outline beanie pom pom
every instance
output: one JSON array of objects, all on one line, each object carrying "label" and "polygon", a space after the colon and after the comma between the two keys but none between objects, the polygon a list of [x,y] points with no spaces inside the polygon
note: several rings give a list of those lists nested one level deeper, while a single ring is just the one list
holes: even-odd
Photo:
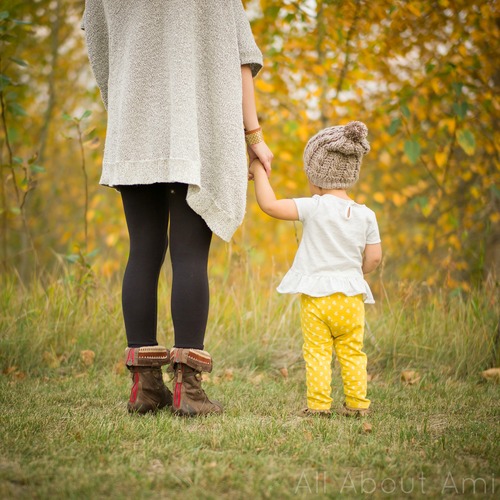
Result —
[{"label": "beanie pom pom", "polygon": [[360,142],[366,138],[368,134],[368,130],[365,124],[359,121],[353,121],[344,126],[344,136],[348,139],[354,142]]}]

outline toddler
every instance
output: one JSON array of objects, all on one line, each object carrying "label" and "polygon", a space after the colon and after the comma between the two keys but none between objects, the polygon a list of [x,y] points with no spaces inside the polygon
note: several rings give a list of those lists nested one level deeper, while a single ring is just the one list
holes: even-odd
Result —
[{"label": "toddler", "polygon": [[307,407],[300,412],[304,416],[315,414],[331,414],[331,362],[334,348],[340,364],[346,402],[337,412],[349,416],[365,416],[371,403],[367,396],[367,357],[362,350],[364,329],[364,303],[375,303],[371,291],[363,276],[376,268],[381,260],[381,242],[375,214],[372,210],[352,200],[345,191],[358,181],[362,157],[371,149],[367,140],[367,127],[358,120],[345,125],[326,128],[310,139],[304,151],[304,165],[312,197],[277,200],[265,170],[258,158],[250,163],[250,178],[254,179],[257,202],[264,212],[277,219],[299,221],[303,222],[303,236],[292,266],[276,290],[281,293],[301,293],[301,325],[304,339],[303,352],[306,365]]}]

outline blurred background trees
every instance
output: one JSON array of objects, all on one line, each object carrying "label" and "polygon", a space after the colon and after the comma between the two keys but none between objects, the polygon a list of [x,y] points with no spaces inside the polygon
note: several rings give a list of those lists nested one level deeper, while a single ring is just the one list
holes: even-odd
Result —
[{"label": "blurred background trees", "polygon": [[[305,174],[302,170],[302,151],[308,139],[323,127],[360,119],[367,124],[372,149],[363,162],[360,181],[351,195],[374,209],[378,216],[385,254],[383,280],[417,279],[430,285],[466,290],[498,272],[500,239],[499,232],[499,111],[498,92],[500,83],[498,2],[491,0],[468,2],[464,0],[400,1],[334,0],[300,1],[255,0],[245,2],[257,42],[265,56],[265,68],[256,80],[258,106],[265,137],[275,155],[272,182],[280,196],[308,196]],[[62,258],[109,278],[124,269],[128,244],[119,196],[114,190],[98,186],[106,126],[106,115],[88,63],[80,21],[85,2],[78,0],[35,0],[28,2],[5,0],[0,9],[0,87],[1,109],[0,138],[0,262],[4,273],[15,269],[25,278],[53,269]],[[248,258],[259,266],[264,277],[282,273],[289,265],[297,247],[299,225],[272,220],[258,211],[250,184],[247,218],[229,246],[216,240],[212,253],[212,273],[223,272]]]}]

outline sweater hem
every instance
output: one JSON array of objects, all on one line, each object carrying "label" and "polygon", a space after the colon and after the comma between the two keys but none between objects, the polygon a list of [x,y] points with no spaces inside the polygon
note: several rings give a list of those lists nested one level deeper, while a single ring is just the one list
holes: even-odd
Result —
[{"label": "sweater hem", "polygon": [[[106,186],[113,187],[124,185],[137,185],[161,183],[171,183],[176,182],[196,185],[200,185],[200,177],[196,172],[200,171],[199,162],[195,162],[191,160],[166,158],[165,159],[145,160],[127,160],[119,162],[103,162],[103,169],[99,184]],[[193,163],[197,165],[193,168]]]},{"label": "sweater hem", "polygon": [[103,162],[103,170],[99,184],[104,186],[115,188],[118,192],[121,185],[146,185],[160,183],[181,183],[189,185],[187,197],[187,203],[194,211],[204,219],[210,230],[226,242],[230,241],[234,233],[243,221],[244,211],[240,218],[236,218],[220,207],[209,191],[201,187],[201,181],[199,176],[192,173],[193,170],[200,171],[199,167],[195,169],[189,168],[191,161],[182,159],[166,159],[131,161],[115,162]]},{"label": "sweater hem", "polygon": [[225,241],[229,242],[235,232],[241,224],[243,220],[244,214],[238,219],[234,218],[233,214],[230,214],[218,205],[209,191],[200,187],[199,185],[191,185],[188,190],[187,199],[188,205],[198,214],[204,219],[210,229],[218,236]]}]

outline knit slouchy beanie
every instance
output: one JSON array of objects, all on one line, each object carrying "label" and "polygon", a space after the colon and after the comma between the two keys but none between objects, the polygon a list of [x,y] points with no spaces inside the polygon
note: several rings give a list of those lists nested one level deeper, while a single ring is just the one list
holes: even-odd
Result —
[{"label": "knit slouchy beanie", "polygon": [[304,168],[307,176],[311,183],[321,188],[328,189],[346,189],[355,184],[359,177],[362,157],[371,150],[367,139],[368,129],[364,123],[357,121],[353,121],[344,126],[335,126],[324,129],[319,132],[309,140],[304,151]]}]

